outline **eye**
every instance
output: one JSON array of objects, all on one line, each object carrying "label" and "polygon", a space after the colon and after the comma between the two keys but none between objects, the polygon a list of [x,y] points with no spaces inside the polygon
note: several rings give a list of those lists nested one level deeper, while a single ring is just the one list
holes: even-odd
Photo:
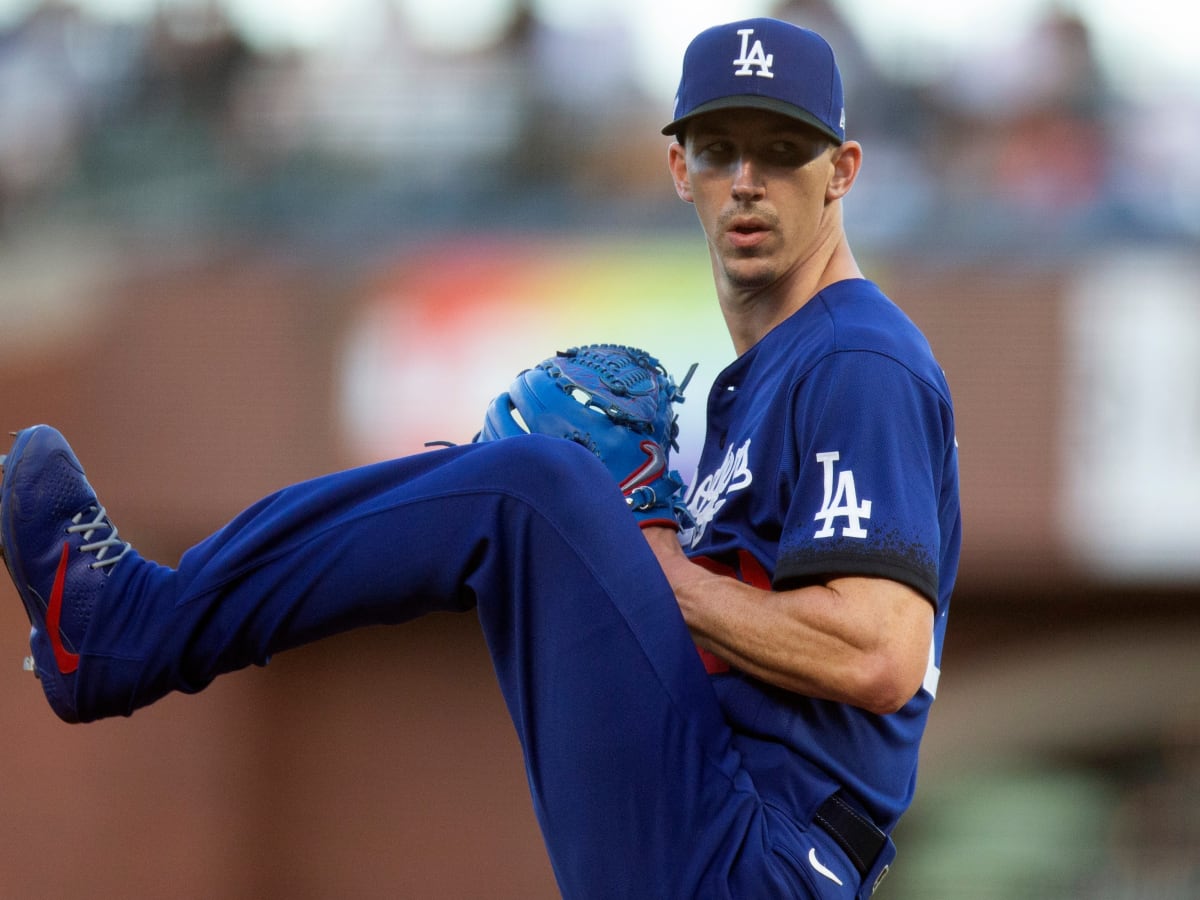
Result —
[{"label": "eye", "polygon": [[772,162],[777,165],[795,167],[804,165],[816,158],[821,150],[811,142],[798,142],[790,140],[781,139],[773,142],[768,146],[768,155]]},{"label": "eye", "polygon": [[697,143],[697,155],[710,161],[727,159],[733,152],[733,147],[731,141],[716,138],[702,140]]}]

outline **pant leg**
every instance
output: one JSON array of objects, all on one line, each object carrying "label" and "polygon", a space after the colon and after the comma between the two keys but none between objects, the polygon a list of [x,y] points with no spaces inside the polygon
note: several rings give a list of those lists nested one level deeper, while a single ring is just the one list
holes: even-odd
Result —
[{"label": "pant leg", "polygon": [[732,746],[731,736],[664,576],[602,465],[574,443],[533,436],[445,450],[339,473],[286,489],[260,502],[185,555],[176,570],[143,562],[119,567],[82,649],[79,684],[100,712],[128,712],[173,690],[199,690],[221,673],[266,660],[273,653],[356,626],[401,622],[431,611],[477,609],[502,692],[522,744],[533,802],[560,887],[566,897],[731,897],[731,883],[754,883],[756,897],[793,896],[776,871],[760,801]]}]

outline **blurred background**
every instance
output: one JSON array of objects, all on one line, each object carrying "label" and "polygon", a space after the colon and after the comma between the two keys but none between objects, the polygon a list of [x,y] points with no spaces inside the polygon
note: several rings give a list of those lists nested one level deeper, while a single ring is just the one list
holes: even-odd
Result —
[{"label": "blurred background", "polygon": [[[67,433],[123,536],[165,564],[264,492],[329,470],[472,437],[490,398],[519,370],[562,345],[611,339],[646,346],[676,372],[701,363],[684,411],[683,472],[698,452],[706,387],[733,355],[716,310],[700,228],[669,185],[663,136],[683,47],[700,27],[770,13],[821,30],[838,51],[847,85],[849,133],[865,144],[865,168],[846,211],[860,263],[926,331],[956,393],[967,541],[916,803],[898,830],[899,864],[878,895],[893,900],[1200,899],[1200,71],[1194,33],[1168,0],[741,2],[658,4],[589,0],[106,0],[0,2],[0,424],[7,430],[46,420]],[[430,618],[403,628],[361,631],[278,656],[267,668],[230,675],[195,697],[173,696],[129,719],[72,728],[57,723],[22,664],[28,623],[7,578],[0,585],[0,898],[550,898],[556,894],[525,788],[520,755],[472,616]]]}]

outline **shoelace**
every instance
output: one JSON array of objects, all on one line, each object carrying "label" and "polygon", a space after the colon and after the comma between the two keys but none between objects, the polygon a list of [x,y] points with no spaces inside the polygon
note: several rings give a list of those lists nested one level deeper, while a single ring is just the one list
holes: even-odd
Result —
[{"label": "shoelace", "polygon": [[[91,569],[96,569],[113,566],[132,549],[129,543],[118,538],[117,528],[108,518],[105,508],[101,506],[91,506],[87,512],[94,513],[94,519],[84,522],[85,513],[81,512],[72,519],[73,524],[67,528],[67,532],[73,534],[83,534],[86,543],[79,548],[81,552],[96,554],[96,561],[90,564]],[[91,539],[94,532],[105,528],[109,534],[106,538],[92,542]],[[108,552],[119,547],[120,551],[111,557],[107,556]]]}]

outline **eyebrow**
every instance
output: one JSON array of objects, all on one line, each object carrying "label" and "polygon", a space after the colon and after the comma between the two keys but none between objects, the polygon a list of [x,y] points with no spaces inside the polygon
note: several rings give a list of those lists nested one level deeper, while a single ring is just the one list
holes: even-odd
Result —
[{"label": "eyebrow", "polygon": [[[812,127],[802,123],[780,117],[769,121],[763,131],[769,136],[775,137],[786,136],[795,136],[814,142],[822,141],[826,137]],[[742,130],[738,125],[724,124],[724,120],[715,118],[709,122],[698,121],[689,124],[688,134],[705,134],[713,136],[725,137]]]}]

